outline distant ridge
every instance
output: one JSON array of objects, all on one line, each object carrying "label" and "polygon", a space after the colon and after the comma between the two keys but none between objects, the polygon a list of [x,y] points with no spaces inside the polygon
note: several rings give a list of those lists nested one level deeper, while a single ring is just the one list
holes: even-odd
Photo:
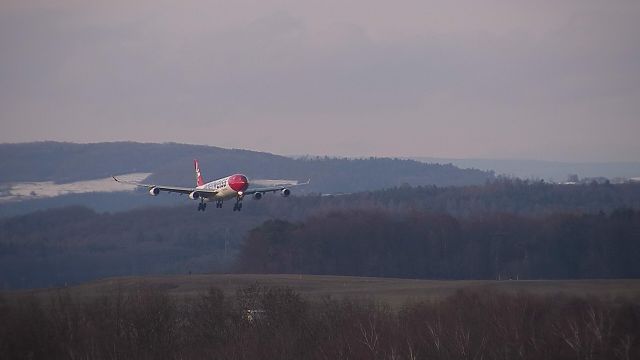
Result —
[{"label": "distant ridge", "polygon": [[621,178],[627,179],[640,177],[640,162],[569,162],[521,159],[464,159],[421,157],[411,157],[407,159],[430,163],[452,164],[458,167],[493,171],[498,175],[503,175],[525,179],[542,179],[555,182],[565,182],[570,174],[574,174],[580,177],[605,177],[610,179]]}]

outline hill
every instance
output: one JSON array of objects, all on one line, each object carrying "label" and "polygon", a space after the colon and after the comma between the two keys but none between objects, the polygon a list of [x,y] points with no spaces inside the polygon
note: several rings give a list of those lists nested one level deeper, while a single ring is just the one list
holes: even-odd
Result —
[{"label": "hill", "polygon": [[199,159],[204,174],[210,179],[235,172],[243,172],[251,178],[287,178],[304,180],[310,178],[315,179],[310,191],[334,191],[353,192],[400,185],[406,182],[416,185],[458,185],[481,184],[493,177],[491,172],[475,170],[463,170],[451,165],[427,164],[416,161],[384,158],[355,159],[337,158],[291,158],[262,152],[234,149],[226,149],[210,146],[169,143],[162,144],[123,142],[84,144],[49,142],[0,144],[0,183],[34,181],[52,181],[58,183],[104,178],[116,174],[143,172],[151,172],[150,181],[169,182],[187,186],[193,184],[193,158]]},{"label": "hill", "polygon": [[[12,185],[23,182],[44,182],[65,183],[108,178],[112,175],[136,173],[152,173],[145,181],[180,186],[194,186],[193,159],[197,158],[200,162],[204,177],[209,180],[240,171],[252,179],[289,179],[300,180],[313,179],[311,184],[299,190],[304,193],[346,193],[375,190],[408,184],[418,185],[457,186],[483,184],[494,177],[492,172],[472,169],[461,169],[449,164],[427,164],[416,161],[384,158],[355,159],[333,158],[292,158],[261,152],[233,149],[226,149],[210,146],[169,143],[162,144],[123,142],[84,144],[49,142],[15,144],[0,144],[0,197],[11,193]],[[101,205],[101,199],[94,194],[74,194],[73,202],[61,197],[41,199],[28,200],[30,204],[13,207],[14,203],[0,203],[0,215],[9,215],[64,204],[82,203],[99,210],[120,210],[133,207],[140,200],[121,197],[117,203],[111,202],[109,206]],[[95,191],[107,191],[102,188]]]}]

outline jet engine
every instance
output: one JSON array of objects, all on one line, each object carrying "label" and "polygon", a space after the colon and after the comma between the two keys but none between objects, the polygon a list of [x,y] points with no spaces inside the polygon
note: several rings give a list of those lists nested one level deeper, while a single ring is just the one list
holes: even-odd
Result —
[{"label": "jet engine", "polygon": [[157,196],[160,192],[159,188],[153,187],[149,190],[149,194],[153,196]]},{"label": "jet engine", "polygon": [[260,200],[262,198],[263,194],[259,192],[258,192],[256,193],[255,193],[253,197],[254,197],[255,200]]},{"label": "jet engine", "polygon": [[291,191],[289,189],[285,188],[281,190],[281,195],[284,197],[288,197],[290,195]]},{"label": "jet engine", "polygon": [[194,191],[192,192],[187,196],[192,200],[196,200],[200,198],[200,194],[198,192]]}]

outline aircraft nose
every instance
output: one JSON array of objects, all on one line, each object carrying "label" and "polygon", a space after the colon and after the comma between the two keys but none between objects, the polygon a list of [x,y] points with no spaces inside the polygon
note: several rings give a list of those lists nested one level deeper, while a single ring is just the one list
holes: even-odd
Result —
[{"label": "aircraft nose", "polygon": [[238,174],[231,176],[229,179],[229,185],[233,190],[237,192],[244,191],[248,188],[249,185],[248,180],[246,176],[239,174]]}]

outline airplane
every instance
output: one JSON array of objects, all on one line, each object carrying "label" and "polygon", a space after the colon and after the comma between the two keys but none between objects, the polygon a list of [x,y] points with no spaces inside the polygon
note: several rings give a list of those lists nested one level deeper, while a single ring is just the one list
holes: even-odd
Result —
[{"label": "airplane", "polygon": [[199,167],[198,160],[194,160],[194,164],[196,176],[196,187],[192,188],[186,187],[163,186],[122,180],[112,176],[116,182],[139,186],[148,188],[149,194],[153,196],[157,196],[161,192],[185,194],[192,200],[200,200],[197,211],[205,211],[208,202],[216,201],[216,208],[222,208],[223,202],[230,199],[236,198],[233,211],[241,211],[243,198],[248,195],[253,195],[254,200],[260,200],[265,193],[280,191],[283,197],[288,197],[291,193],[289,187],[309,184],[310,180],[304,183],[292,184],[287,187],[280,185],[249,189],[249,180],[244,174],[235,174],[206,183],[205,183]]}]

